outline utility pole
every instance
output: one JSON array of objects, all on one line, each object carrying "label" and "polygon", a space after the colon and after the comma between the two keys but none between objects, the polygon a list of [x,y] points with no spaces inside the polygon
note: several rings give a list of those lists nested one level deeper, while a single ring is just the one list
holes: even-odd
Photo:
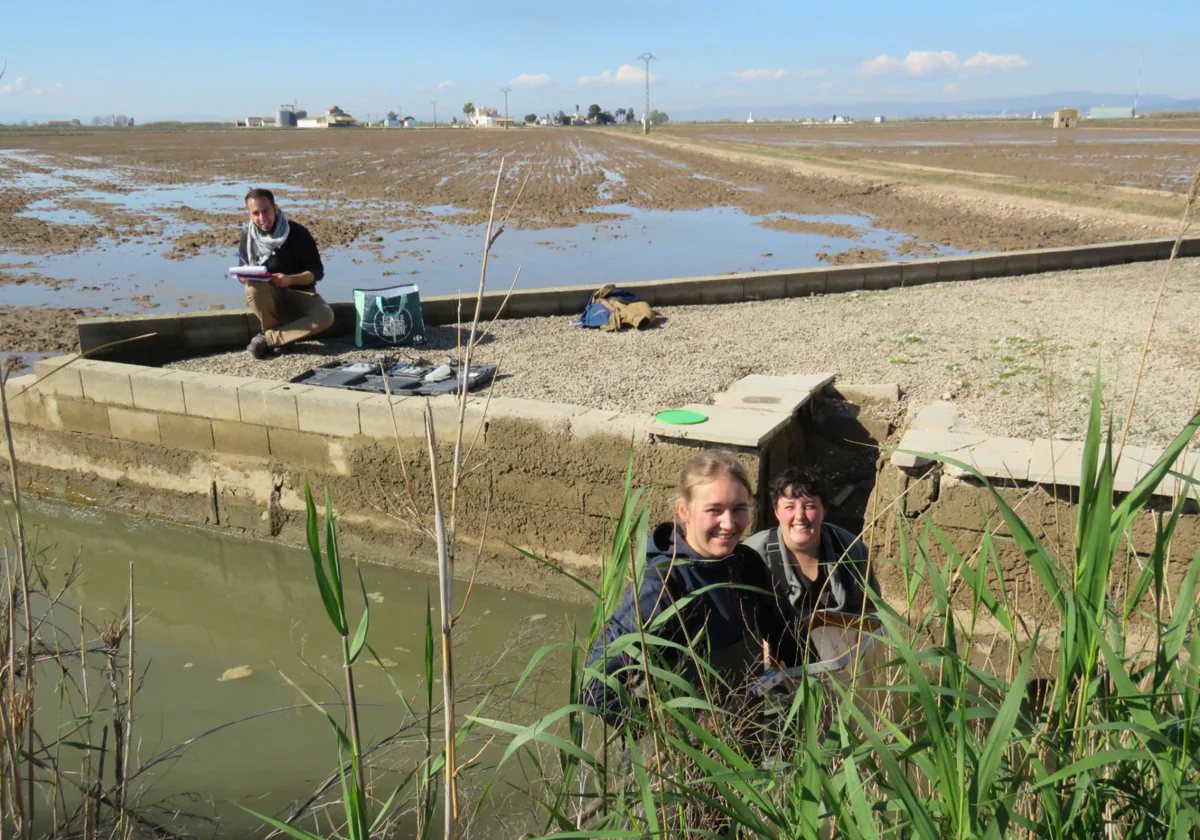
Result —
[{"label": "utility pole", "polygon": [[431,104],[433,108],[433,127],[436,128],[437,126],[436,111],[438,100],[431,100]]},{"label": "utility pole", "polygon": [[650,129],[650,77],[649,62],[657,59],[650,52],[645,52],[638,57],[638,61],[643,61],[645,65],[645,106],[643,126],[643,134],[648,134]]},{"label": "utility pole", "polygon": [[1138,115],[1138,107],[1140,95],[1140,88],[1144,59],[1144,47],[1143,45],[1139,59],[1139,63],[1132,115],[1135,119]]},{"label": "utility pole", "polygon": [[500,90],[504,94],[505,104],[505,129],[509,128],[508,127],[509,114],[508,107],[508,95],[511,89],[509,87],[505,87]]}]

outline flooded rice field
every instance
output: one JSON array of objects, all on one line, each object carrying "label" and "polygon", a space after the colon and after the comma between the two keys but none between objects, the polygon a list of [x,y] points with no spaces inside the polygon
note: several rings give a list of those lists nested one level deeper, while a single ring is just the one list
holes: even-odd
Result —
[{"label": "flooded rice field", "polygon": [[[288,216],[308,226],[321,246],[327,271],[319,290],[330,300],[349,300],[352,290],[413,281],[425,295],[474,291],[485,225],[502,160],[498,213],[513,215],[489,266],[491,285],[505,287],[521,267],[521,288],[606,283],[1108,241],[1145,235],[1141,228],[1079,220],[1051,209],[1019,213],[987,201],[947,202],[936,188],[916,195],[895,180],[794,171],[687,148],[645,142],[632,132],[527,128],[508,131],[87,131],[51,133],[13,130],[0,133],[0,338],[5,349],[38,352],[70,350],[77,316],[242,307],[242,289],[227,274],[245,218],[242,199],[248,186],[272,187]],[[1028,146],[933,131],[916,146],[895,145],[893,155],[986,154],[1006,160]],[[869,140],[817,127],[811,131],[711,129],[716,135],[770,144],[814,137],[852,144]],[[660,135],[706,137],[707,129],[688,129]],[[1146,148],[1173,149],[1179,144],[1154,143]],[[908,132],[896,143],[918,143]]]}]

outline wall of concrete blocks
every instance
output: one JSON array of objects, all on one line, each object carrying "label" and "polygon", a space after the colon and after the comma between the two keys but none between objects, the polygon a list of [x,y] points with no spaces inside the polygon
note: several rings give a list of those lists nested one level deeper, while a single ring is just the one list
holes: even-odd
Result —
[{"label": "wall of concrete blocks", "polygon": [[[696,277],[620,284],[655,306],[718,304],[890,288],[939,282],[963,281],[1163,259],[1170,255],[1175,240],[1152,240],[911,261]],[[93,358],[156,364],[210,350],[245,346],[260,327],[251,312],[208,312],[203,313],[100,317],[81,319],[78,323],[81,350],[89,353],[107,345],[153,334],[149,337],[93,353]],[[505,305],[505,294],[497,291],[484,296],[482,317],[574,316],[582,311],[595,289],[591,285],[514,291]],[[458,296],[437,296],[422,298],[425,321],[433,326],[456,323],[462,302],[462,312],[473,311],[473,297],[468,303]],[[350,303],[333,303],[335,322],[328,336],[353,334],[354,310]],[[1200,256],[1200,236],[1183,240],[1180,256]]]},{"label": "wall of concrete blocks", "polygon": [[[348,549],[382,562],[428,570],[435,551],[422,529],[431,523],[431,477],[424,419],[428,404],[439,446],[442,487],[450,486],[449,462],[458,427],[458,404],[451,398],[392,397],[264,380],[64,357],[36,361],[34,374],[8,382],[14,441],[23,483],[29,492],[93,503],[120,510],[297,543],[304,542],[304,480],[330,488]],[[832,377],[811,378],[793,377],[771,409],[753,405],[754,386],[729,395],[730,404],[710,406],[707,435],[692,428],[661,426],[650,417],[630,416],[585,407],[505,398],[471,399],[465,409],[463,436],[469,470],[459,490],[459,528],[472,550],[483,541],[481,580],[554,594],[580,594],[522,560],[514,544],[553,559],[578,572],[594,575],[619,506],[630,457],[637,483],[673,485],[686,461],[701,447],[733,451],[756,482],[789,434],[795,409]],[[670,517],[670,492],[656,493],[652,512],[656,520]]]}]

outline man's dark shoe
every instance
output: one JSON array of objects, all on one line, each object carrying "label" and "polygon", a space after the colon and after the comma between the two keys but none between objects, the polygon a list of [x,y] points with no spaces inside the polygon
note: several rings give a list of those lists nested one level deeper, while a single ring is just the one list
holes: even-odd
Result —
[{"label": "man's dark shoe", "polygon": [[254,358],[260,360],[264,360],[268,358],[272,355],[271,350],[263,333],[258,333],[250,342],[247,348],[247,352]]}]

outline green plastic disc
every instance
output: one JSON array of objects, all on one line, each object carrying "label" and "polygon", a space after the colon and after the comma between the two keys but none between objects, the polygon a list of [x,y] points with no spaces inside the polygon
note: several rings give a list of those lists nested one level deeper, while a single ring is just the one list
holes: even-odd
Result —
[{"label": "green plastic disc", "polygon": [[677,425],[689,425],[702,423],[708,420],[708,416],[702,412],[685,409],[672,409],[658,412],[655,416],[658,421],[665,423]]}]

